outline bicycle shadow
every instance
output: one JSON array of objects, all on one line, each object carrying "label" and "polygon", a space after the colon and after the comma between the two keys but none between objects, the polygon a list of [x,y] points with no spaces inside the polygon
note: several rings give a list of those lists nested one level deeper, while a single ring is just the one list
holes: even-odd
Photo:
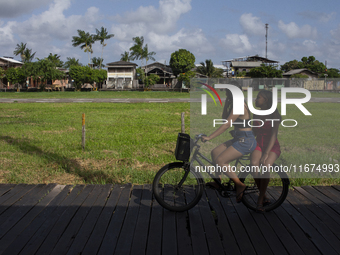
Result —
[{"label": "bicycle shadow", "polygon": [[83,179],[85,183],[96,183],[100,180],[104,179],[106,183],[114,183],[114,179],[101,170],[90,170],[83,167],[77,160],[69,158],[59,154],[51,152],[45,151],[34,144],[34,141],[27,138],[16,138],[9,136],[0,136],[0,141],[3,141],[21,151],[21,152],[34,157],[38,156],[47,161],[53,165],[57,165],[59,169],[63,170],[69,174],[74,174],[78,176]]}]

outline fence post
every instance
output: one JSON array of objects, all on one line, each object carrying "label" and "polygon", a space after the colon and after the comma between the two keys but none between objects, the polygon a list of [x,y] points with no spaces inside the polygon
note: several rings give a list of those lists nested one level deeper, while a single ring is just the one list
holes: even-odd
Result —
[{"label": "fence post", "polygon": [[184,114],[186,113],[182,112],[181,115],[181,133],[185,133],[185,127]]},{"label": "fence post", "polygon": [[85,113],[83,113],[82,116],[82,148],[84,151],[85,147]]}]

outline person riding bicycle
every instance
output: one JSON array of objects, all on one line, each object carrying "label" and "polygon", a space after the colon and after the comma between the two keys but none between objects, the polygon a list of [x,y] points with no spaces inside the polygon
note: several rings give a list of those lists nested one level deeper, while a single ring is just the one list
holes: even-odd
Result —
[{"label": "person riding bicycle", "polygon": [[[262,120],[262,123],[259,121],[253,123],[253,131],[256,137],[257,142],[257,146],[251,155],[251,165],[259,167],[260,165],[265,166],[269,169],[274,163],[281,154],[280,145],[277,138],[278,130],[281,119],[281,116],[277,109],[273,113],[268,116],[259,116],[254,114],[254,119]],[[270,174],[267,170],[259,179],[260,172],[254,174],[254,178],[257,185],[259,189],[259,196],[257,202],[257,212],[264,212],[264,205],[270,204],[270,200],[265,195],[270,178]],[[254,105],[262,110],[268,110],[272,105],[272,92],[265,90],[261,90],[258,94]],[[273,119],[278,121],[272,121]]]},{"label": "person riding bicycle", "polygon": [[[209,136],[202,136],[202,142],[208,141],[224,133],[231,125],[235,127],[231,133],[234,138],[221,144],[212,150],[211,153],[212,161],[222,169],[228,169],[229,163],[243,155],[251,153],[257,146],[256,140],[251,128],[248,123],[250,119],[250,112],[245,101],[244,104],[244,115],[238,115],[233,113],[233,97],[231,92],[227,89],[226,94],[226,98],[222,116],[227,122],[221,126]],[[224,173],[235,183],[236,195],[236,200],[239,204],[242,200],[243,194],[247,187],[239,179],[236,173],[231,171]],[[216,182],[207,183],[216,188],[218,187]]]}]

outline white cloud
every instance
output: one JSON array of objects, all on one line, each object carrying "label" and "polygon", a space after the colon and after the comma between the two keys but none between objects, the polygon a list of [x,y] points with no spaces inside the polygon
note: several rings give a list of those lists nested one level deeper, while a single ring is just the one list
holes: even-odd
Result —
[{"label": "white cloud", "polygon": [[23,3],[23,0],[0,0],[0,7],[1,5],[0,12],[0,17],[3,18],[11,18],[16,17],[22,14],[29,13],[33,10],[40,7],[44,6],[53,1],[51,0],[25,0]]},{"label": "white cloud", "polygon": [[6,23],[6,26],[3,21],[2,23],[0,20],[0,46],[4,47],[7,46],[12,45],[14,41],[14,36],[12,28],[17,23],[13,22],[10,22]]},{"label": "white cloud", "polygon": [[317,29],[312,27],[309,25],[305,25],[300,28],[295,22],[290,22],[289,24],[285,24],[284,22],[280,20],[278,23],[278,26],[281,31],[285,33],[287,37],[291,39],[300,38],[308,38],[315,39],[317,36]]},{"label": "white cloud", "polygon": [[223,47],[228,49],[233,52],[240,54],[242,54],[251,53],[251,52],[253,48],[247,36],[248,35],[231,34],[227,34],[225,38],[221,40],[221,45],[222,43]]},{"label": "white cloud", "polygon": [[240,23],[245,33],[249,35],[265,35],[265,24],[263,23],[259,17],[254,17],[251,13],[247,13],[240,16]]},{"label": "white cloud", "polygon": [[191,10],[190,0],[159,0],[159,7],[157,10],[154,6],[142,7],[144,6],[139,7],[136,11],[126,13],[122,16],[116,16],[114,19],[120,24],[114,24],[112,27],[111,32],[114,33],[117,38],[121,40],[131,40],[132,37],[144,35],[150,31],[159,34],[165,34],[175,31],[177,22],[181,16]]}]

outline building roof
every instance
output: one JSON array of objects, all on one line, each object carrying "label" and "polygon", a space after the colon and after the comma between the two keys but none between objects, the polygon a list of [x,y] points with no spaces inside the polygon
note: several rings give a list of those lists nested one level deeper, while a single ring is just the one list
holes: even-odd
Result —
[{"label": "building roof", "polygon": [[14,58],[4,57],[0,57],[0,60],[2,60],[6,62],[9,62],[13,64],[19,64],[23,65],[25,63],[12,59]]},{"label": "building roof", "polygon": [[301,69],[293,69],[283,74],[285,76],[290,76],[296,74],[298,74],[304,71],[311,72],[309,73],[313,74],[317,75],[318,74],[314,72],[307,69],[308,68],[305,68]]},{"label": "building roof", "polygon": [[107,63],[108,66],[131,66],[135,65],[133,66],[139,66],[136,64],[131,62],[121,61],[117,61],[115,62]]},{"label": "building roof", "polygon": [[259,61],[263,63],[279,63],[279,61],[271,60],[267,58],[258,56],[259,55],[253,55],[255,56],[250,56],[235,58],[230,60],[222,61],[223,63],[226,62],[255,62]]},{"label": "building roof", "polygon": [[249,68],[260,67],[262,63],[263,62],[255,61],[232,61],[231,63],[231,67],[242,68]]}]

